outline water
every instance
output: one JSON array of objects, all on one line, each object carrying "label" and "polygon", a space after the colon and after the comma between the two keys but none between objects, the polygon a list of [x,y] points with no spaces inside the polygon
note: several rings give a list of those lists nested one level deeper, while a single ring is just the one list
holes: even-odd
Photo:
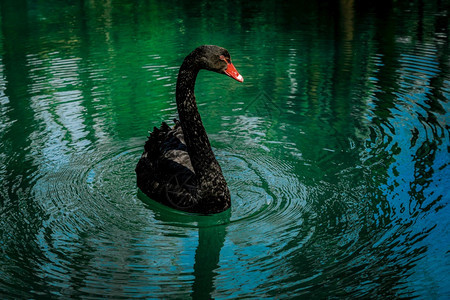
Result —
[{"label": "water", "polygon": [[[370,5],[362,1],[246,2],[219,3],[206,1],[184,4],[168,1],[13,1],[1,1],[0,12],[0,298],[99,298],[299,298],[358,297],[385,298],[448,298],[450,294],[449,223],[449,112],[450,108],[449,1],[380,1]],[[232,197],[232,210],[215,216],[196,216],[168,209],[145,197],[136,187],[134,171],[149,129],[177,116],[174,95],[177,70],[185,55],[200,44],[216,44],[227,48],[245,81],[243,85],[219,74],[201,71],[196,88],[200,110],[213,147],[227,179]]]}]

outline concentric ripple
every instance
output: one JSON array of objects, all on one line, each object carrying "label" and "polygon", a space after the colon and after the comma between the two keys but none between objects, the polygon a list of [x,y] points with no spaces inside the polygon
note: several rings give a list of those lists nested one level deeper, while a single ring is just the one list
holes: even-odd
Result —
[{"label": "concentric ripple", "polygon": [[[250,231],[253,238],[261,237],[247,242],[259,244],[266,235],[277,234],[284,241],[287,237],[283,231],[292,225],[289,220],[295,220],[301,224],[305,201],[305,188],[289,176],[289,165],[264,156],[250,159],[245,155],[217,150],[232,192],[233,209],[227,213],[206,217],[192,215],[166,208],[139,194],[135,184],[134,166],[140,156],[141,146],[114,151],[110,148],[100,149],[74,157],[72,161],[51,172],[41,174],[33,188],[34,197],[47,200],[40,202],[43,214],[36,217],[42,220],[42,229],[36,233],[37,241],[35,262],[39,269],[38,273],[45,272],[47,279],[55,283],[57,287],[73,281],[80,283],[72,285],[71,292],[77,295],[99,296],[113,287],[130,286],[129,290],[120,288],[116,293],[126,297],[148,293],[154,295],[177,286],[185,287],[179,290],[181,298],[190,289],[201,294],[201,289],[197,289],[197,279],[217,268],[228,268],[233,256],[228,255],[221,265],[197,266],[199,257],[214,255],[218,261],[221,253],[238,250],[240,242]],[[269,260],[261,257],[254,270],[264,267],[268,270],[276,265],[271,265]],[[264,245],[270,252],[281,251],[283,245]],[[162,290],[144,290],[145,283],[153,282],[150,286],[161,286]],[[230,288],[228,282],[218,287],[225,293]],[[169,270],[176,260],[177,274]],[[274,185],[275,175],[282,184]],[[45,264],[45,270],[41,269],[45,261],[52,262]],[[114,278],[108,277],[114,271]],[[225,270],[222,276],[228,276]]]}]

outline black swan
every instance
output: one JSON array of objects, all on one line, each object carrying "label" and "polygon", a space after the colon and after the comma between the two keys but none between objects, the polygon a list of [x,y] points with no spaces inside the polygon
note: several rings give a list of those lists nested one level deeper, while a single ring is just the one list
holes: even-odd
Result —
[{"label": "black swan", "polygon": [[215,157],[198,111],[194,94],[194,88],[197,75],[200,70],[204,69],[227,75],[242,83],[243,79],[231,62],[230,55],[226,49],[213,45],[204,45],[197,48],[186,57],[179,70],[176,88],[176,101],[180,121],[175,120],[175,126],[171,129],[164,121],[159,129],[155,127],[144,146],[144,151],[136,167],[137,185],[147,196],[165,205],[184,211],[203,214],[221,213],[231,207],[230,194],[220,166]]}]

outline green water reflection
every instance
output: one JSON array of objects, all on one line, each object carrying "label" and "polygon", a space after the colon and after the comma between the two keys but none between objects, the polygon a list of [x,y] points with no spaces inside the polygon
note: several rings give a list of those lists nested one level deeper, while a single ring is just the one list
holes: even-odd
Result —
[{"label": "green water reflection", "polygon": [[[5,1],[0,2],[0,294],[4,298],[74,297],[153,298],[324,298],[328,297],[443,298],[450,293],[448,284],[449,264],[449,121],[450,78],[448,1],[292,1],[198,2],[158,1]],[[211,72],[200,73],[196,88],[200,112],[232,193],[232,210],[224,214],[208,217],[186,215],[161,206],[137,192],[134,171],[149,129],[177,116],[174,96],[177,71],[185,55],[200,44],[216,44],[227,48],[245,81],[243,85]]]}]

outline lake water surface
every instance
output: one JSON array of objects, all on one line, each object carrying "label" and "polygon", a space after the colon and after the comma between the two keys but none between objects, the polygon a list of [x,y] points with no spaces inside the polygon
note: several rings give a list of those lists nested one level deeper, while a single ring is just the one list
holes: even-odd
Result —
[{"label": "lake water surface", "polygon": [[[182,4],[176,1],[55,1],[0,1],[0,298],[196,298],[296,298],[315,299],[335,297],[406,298],[444,299],[450,296],[450,158],[450,88],[449,1],[351,1],[198,1]],[[229,49],[235,66],[246,79],[243,84],[216,73],[202,71],[197,79],[196,94],[202,118],[232,195],[232,209],[216,216],[199,216],[175,211],[151,201],[137,189],[134,169],[150,129],[176,117],[175,85],[178,69],[184,57],[200,44],[216,44]]]}]

